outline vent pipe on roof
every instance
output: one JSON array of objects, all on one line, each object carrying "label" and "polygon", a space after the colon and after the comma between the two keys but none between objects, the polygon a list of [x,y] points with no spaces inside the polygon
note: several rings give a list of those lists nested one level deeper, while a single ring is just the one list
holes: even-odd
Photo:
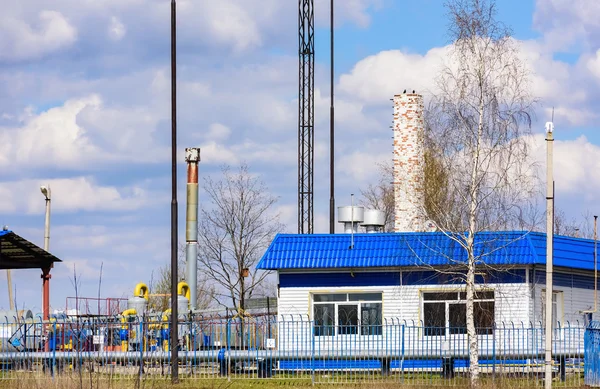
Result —
[{"label": "vent pipe on roof", "polygon": [[385,224],[385,215],[383,211],[377,210],[366,210],[364,213],[364,220],[361,226],[365,227],[367,233],[375,233],[383,231],[383,228]]},{"label": "vent pipe on roof", "polygon": [[360,206],[343,206],[338,208],[338,222],[344,224],[344,233],[358,233],[358,225],[364,221],[364,213],[365,215],[364,207]]}]

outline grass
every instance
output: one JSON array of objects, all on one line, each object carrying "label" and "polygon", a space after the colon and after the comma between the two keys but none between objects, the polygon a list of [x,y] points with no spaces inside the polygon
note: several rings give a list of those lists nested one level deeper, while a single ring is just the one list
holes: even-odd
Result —
[{"label": "grass", "polygon": [[[201,389],[272,389],[284,387],[297,388],[303,388],[314,387],[310,376],[300,378],[282,379],[278,378],[260,379],[254,379],[234,376],[230,381],[225,378],[194,378],[182,377],[177,385],[173,385],[169,376],[161,376],[146,377],[140,381],[136,376],[109,376],[93,372],[67,372],[53,377],[35,372],[12,372],[0,374],[0,389],[143,389],[175,388],[180,389],[196,388]],[[359,377],[341,375],[337,376],[326,376],[316,375],[315,387],[322,388],[354,388],[358,389],[393,388],[403,387],[417,389],[450,388],[469,388],[468,381],[465,377],[458,377],[451,380],[446,380],[439,377],[409,377],[402,383],[397,375],[386,378],[379,378],[375,376]],[[493,380],[483,377],[481,384],[481,389],[505,389],[539,387],[543,387],[543,380],[530,378],[505,378]],[[578,377],[571,377],[565,382],[554,382],[554,388],[583,388],[583,380]],[[354,382],[362,378],[363,382]]]}]

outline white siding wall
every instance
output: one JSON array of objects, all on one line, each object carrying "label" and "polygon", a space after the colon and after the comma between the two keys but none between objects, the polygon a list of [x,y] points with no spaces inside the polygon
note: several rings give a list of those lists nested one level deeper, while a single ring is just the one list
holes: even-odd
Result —
[{"label": "white siding wall", "polygon": [[[337,287],[333,288],[305,287],[281,288],[278,303],[278,311],[280,324],[278,346],[282,350],[288,350],[292,355],[294,351],[313,349],[319,352],[346,352],[350,349],[369,349],[374,350],[396,348],[415,353],[437,352],[442,348],[457,350],[466,348],[466,338],[463,334],[441,337],[425,337],[420,329],[421,323],[421,292],[426,291],[458,290],[458,285],[409,285],[403,286],[369,287]],[[384,330],[382,336],[364,336],[348,335],[332,337],[312,337],[310,321],[312,317],[311,293],[340,293],[358,291],[383,292],[383,308]],[[524,329],[529,327],[530,289],[527,284],[486,284],[485,288],[495,290],[495,318],[499,326],[503,325],[512,330],[514,322],[517,332],[496,331],[495,340],[500,341],[506,350],[520,350],[533,345],[523,343],[526,334]],[[482,335],[480,339],[481,349],[491,348],[492,336]],[[394,324],[406,323],[404,329]],[[400,334],[403,329],[404,337]]]},{"label": "white siding wall", "polygon": [[[361,291],[383,291],[383,318],[388,320],[399,319],[418,324],[421,319],[421,292],[429,291],[458,290],[456,285],[409,285],[407,286],[361,287],[320,288],[316,287],[288,288],[281,288],[278,303],[279,320],[289,321],[294,316],[294,320],[299,320],[302,316],[306,321],[311,315],[311,293],[339,293]],[[530,292],[527,284],[487,284],[483,287],[495,290],[495,303],[496,323],[502,323],[529,324],[530,319],[528,314],[529,310]]]},{"label": "white siding wall", "polygon": [[[593,309],[594,303],[594,290],[577,288],[577,287],[554,286],[553,289],[556,292],[561,292],[559,295],[559,311],[557,317],[562,326],[568,325],[573,326],[585,326],[585,316],[582,311]],[[542,291],[546,288],[545,284],[536,284],[534,287],[534,294],[532,297],[532,303],[534,307],[532,320],[539,326],[540,324],[543,326],[542,308],[544,304]],[[600,311],[593,314],[593,320],[600,320]]]}]

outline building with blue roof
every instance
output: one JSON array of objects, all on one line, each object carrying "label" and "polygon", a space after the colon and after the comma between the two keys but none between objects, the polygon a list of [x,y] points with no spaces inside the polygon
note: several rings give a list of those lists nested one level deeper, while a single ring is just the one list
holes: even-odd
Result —
[{"label": "building with blue roof", "polygon": [[[380,334],[382,322],[401,319],[425,327],[423,337],[466,334],[466,309],[463,277],[466,272],[466,253],[459,243],[446,234],[439,232],[328,234],[297,235],[277,234],[257,265],[258,269],[277,271],[278,281],[278,310],[280,318],[304,318],[315,322],[314,336],[323,337],[342,337],[349,334],[369,336]],[[476,252],[478,264],[475,319],[479,335],[492,335],[495,324],[512,323],[541,327],[544,318],[545,293],[546,237],[544,233],[515,231],[479,233],[476,237]],[[554,236],[554,264],[553,319],[557,328],[568,323],[584,323],[592,318],[597,320],[600,316],[593,311],[595,306],[595,240]]]}]

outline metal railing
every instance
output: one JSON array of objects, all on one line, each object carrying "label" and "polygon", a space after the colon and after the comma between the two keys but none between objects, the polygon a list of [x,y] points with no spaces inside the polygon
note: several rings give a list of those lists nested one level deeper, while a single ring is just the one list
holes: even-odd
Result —
[{"label": "metal railing", "polygon": [[[468,339],[464,328],[427,328],[421,323],[395,319],[376,324],[351,323],[343,326],[319,326],[305,317],[287,315],[279,320],[272,316],[248,318],[181,317],[179,323],[179,368],[181,377],[225,379],[303,379],[318,383],[374,381],[393,381],[419,385],[457,385],[469,378],[469,352]],[[55,377],[85,371],[108,379],[112,377],[146,379],[168,376],[170,371],[170,330],[168,319],[160,315],[91,318],[75,317],[47,322],[0,319],[0,373],[3,378],[20,377],[14,373],[23,370]],[[543,384],[544,348],[545,333],[540,323],[500,323],[492,328],[478,329],[479,366],[482,380],[498,382],[509,379],[511,385],[529,387]],[[584,325],[566,323],[553,331],[553,355],[556,386],[576,386],[583,383]]]}]

